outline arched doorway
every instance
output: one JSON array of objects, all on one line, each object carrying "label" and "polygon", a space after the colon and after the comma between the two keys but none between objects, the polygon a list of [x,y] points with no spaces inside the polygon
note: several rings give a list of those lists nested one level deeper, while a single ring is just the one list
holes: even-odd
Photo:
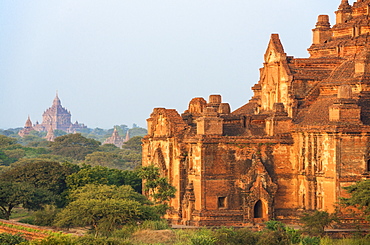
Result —
[{"label": "arched doorway", "polygon": [[263,218],[264,216],[265,211],[263,205],[262,201],[260,200],[258,200],[255,205],[254,208],[254,218]]}]

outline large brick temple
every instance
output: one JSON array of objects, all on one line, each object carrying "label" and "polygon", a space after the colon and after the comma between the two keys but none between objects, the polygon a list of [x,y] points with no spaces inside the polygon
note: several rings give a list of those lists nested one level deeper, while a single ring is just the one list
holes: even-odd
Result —
[{"label": "large brick temple", "polygon": [[[345,186],[370,177],[370,0],[358,0],[351,5],[346,0],[342,0],[336,13],[335,25],[331,26],[328,15],[320,15],[313,31],[313,42],[309,50],[310,58],[297,58],[287,55],[277,34],[272,34],[264,58],[264,63],[260,71],[260,80],[252,87],[254,94],[247,104],[234,111],[230,110],[229,104],[223,102],[220,95],[210,95],[208,101],[199,97],[191,100],[187,110],[180,115],[175,109],[155,108],[148,121],[148,135],[143,138],[143,165],[155,164],[177,190],[176,197],[170,201],[171,208],[167,216],[174,224],[195,225],[247,225],[273,219],[285,222],[295,222],[305,212],[312,210],[334,212],[340,198],[346,196]],[[341,217],[349,222],[351,217],[344,212]]]},{"label": "large brick temple", "polygon": [[45,110],[42,116],[43,120],[41,124],[37,121],[33,126],[29,116],[23,129],[18,133],[22,138],[27,135],[33,130],[44,132],[49,132],[47,133],[51,135],[46,138],[51,141],[54,139],[53,132],[55,130],[60,130],[64,131],[68,133],[73,133],[79,129],[88,128],[83,124],[77,122],[73,123],[71,121],[71,113],[67,109],[63,107],[59,98],[57,93],[53,101],[52,106]]}]

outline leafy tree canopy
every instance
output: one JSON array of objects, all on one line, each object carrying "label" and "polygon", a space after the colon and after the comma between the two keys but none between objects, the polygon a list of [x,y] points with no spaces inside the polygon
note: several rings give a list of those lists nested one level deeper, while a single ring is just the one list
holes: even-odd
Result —
[{"label": "leafy tree canopy", "polygon": [[166,177],[160,177],[159,168],[153,165],[149,165],[141,168],[139,172],[139,176],[142,177],[144,185],[144,191],[146,195],[150,197],[158,204],[163,204],[168,201],[175,196],[176,188],[171,185],[168,181]]},{"label": "leafy tree canopy", "polygon": [[127,169],[131,167],[129,166],[125,166],[125,161],[120,154],[119,154],[112,152],[93,152],[85,157],[85,163],[92,166],[101,166],[118,169]]},{"label": "leafy tree canopy", "polygon": [[4,135],[0,135],[0,148],[8,148],[8,147],[16,144],[17,142],[18,141],[14,138],[8,137]]},{"label": "leafy tree canopy", "polygon": [[54,130],[53,133],[55,137],[57,137],[67,135],[67,132],[66,132],[62,130]]},{"label": "leafy tree canopy", "polygon": [[370,179],[368,179],[356,183],[356,184],[346,187],[343,188],[351,195],[350,198],[344,199],[343,198],[343,203],[348,206],[353,206],[358,208],[363,211],[366,217],[366,219],[370,221]]},{"label": "leafy tree canopy", "polygon": [[50,198],[50,194],[47,190],[36,188],[28,183],[22,183],[0,180],[0,210],[3,215],[8,220],[14,207],[18,206],[18,205],[22,204],[24,208],[27,208],[32,210],[36,210],[41,208],[43,204],[50,203],[51,199]]},{"label": "leafy tree canopy", "polygon": [[85,156],[99,149],[100,142],[93,139],[89,139],[84,137],[80,134],[69,134],[55,138],[54,142],[50,142],[50,148],[53,154],[59,155],[72,158],[76,160],[84,160]]},{"label": "leafy tree canopy", "polygon": [[148,205],[150,202],[143,196],[137,193],[129,186],[119,186],[121,187],[102,185],[87,185],[77,189],[70,195],[72,200],[65,209],[60,212],[57,216],[56,225],[62,227],[68,227],[92,225],[94,228],[96,235],[107,235],[124,224],[134,221],[160,218],[156,214],[154,208]]},{"label": "leafy tree canopy", "polygon": [[50,191],[56,194],[61,194],[66,188],[66,183],[65,181],[67,176],[73,173],[74,169],[69,165],[62,165],[57,162],[41,159],[34,158],[36,159],[23,159],[14,167],[0,175],[0,178],[3,180],[17,182],[26,182],[35,187],[36,188],[42,188]]},{"label": "leafy tree canopy", "polygon": [[104,144],[105,145],[101,145],[99,148],[99,151],[104,152],[117,152],[121,149],[119,148],[113,144]]},{"label": "leafy tree canopy", "polygon": [[25,156],[25,152],[22,148],[22,145],[18,144],[17,145],[17,140],[15,138],[11,138],[3,135],[0,135],[0,165],[3,165],[8,166],[12,163]]},{"label": "leafy tree canopy", "polygon": [[[25,152],[25,157],[30,158],[37,158],[42,157],[50,153],[50,150],[48,148],[42,147],[25,147],[23,148]],[[54,157],[56,156],[54,155],[53,155]],[[47,143],[49,144],[48,141]]]},{"label": "leafy tree canopy", "polygon": [[141,141],[143,137],[141,136],[136,136],[130,139],[125,143],[123,144],[122,148],[124,149],[128,149],[141,151],[141,146],[142,142]]},{"label": "leafy tree canopy", "polygon": [[129,130],[129,134],[131,138],[137,136],[142,136],[142,137],[146,135],[147,135],[147,130],[144,128],[138,127],[134,127],[130,129]]},{"label": "leafy tree canopy", "polygon": [[29,147],[48,147],[49,143],[42,135],[42,137],[37,135],[31,134],[33,132],[38,132],[36,131],[31,131],[31,133],[30,134],[23,137],[19,139],[18,138],[18,142],[24,146]]},{"label": "leafy tree canopy", "polygon": [[334,214],[330,214],[324,211],[317,211],[317,210],[311,213],[306,213],[301,217],[300,221],[303,223],[303,231],[309,235],[314,236],[319,236],[324,235],[324,229],[330,225],[331,223],[337,219],[335,215]]},{"label": "leafy tree canopy", "polygon": [[89,165],[84,165],[79,171],[68,176],[66,180],[68,187],[72,190],[82,187],[89,184],[100,184],[121,186],[122,185],[129,185],[133,187],[137,192],[141,192],[141,180],[136,172],[130,171],[126,171],[115,169],[111,169],[106,167],[98,166],[93,167]]},{"label": "leafy tree canopy", "polygon": [[18,135],[19,130],[23,129],[21,128],[9,128],[11,129],[4,130],[0,129],[0,135],[3,135],[11,137],[17,137]]}]

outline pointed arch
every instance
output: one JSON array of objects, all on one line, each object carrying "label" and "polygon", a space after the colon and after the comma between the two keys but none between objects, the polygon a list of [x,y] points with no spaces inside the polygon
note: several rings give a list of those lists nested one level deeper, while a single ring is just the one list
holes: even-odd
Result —
[{"label": "pointed arch", "polygon": [[157,148],[155,151],[154,155],[153,162],[154,165],[159,167],[162,174],[166,175],[167,173],[167,168],[164,156],[163,155],[161,148]]},{"label": "pointed arch", "polygon": [[254,218],[265,218],[266,216],[266,207],[265,209],[264,204],[262,200],[258,200],[255,204],[253,210],[254,214]]}]

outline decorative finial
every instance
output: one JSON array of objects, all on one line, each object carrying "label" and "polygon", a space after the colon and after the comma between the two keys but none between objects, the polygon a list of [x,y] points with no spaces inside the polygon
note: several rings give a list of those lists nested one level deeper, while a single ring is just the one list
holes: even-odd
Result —
[{"label": "decorative finial", "polygon": [[351,7],[349,3],[348,0],[342,0],[340,5],[339,8],[340,10],[352,8]]},{"label": "decorative finial", "polygon": [[56,96],[53,102],[53,105],[58,106],[56,105],[61,105],[60,98],[59,100],[58,93],[58,89],[56,92]]}]

